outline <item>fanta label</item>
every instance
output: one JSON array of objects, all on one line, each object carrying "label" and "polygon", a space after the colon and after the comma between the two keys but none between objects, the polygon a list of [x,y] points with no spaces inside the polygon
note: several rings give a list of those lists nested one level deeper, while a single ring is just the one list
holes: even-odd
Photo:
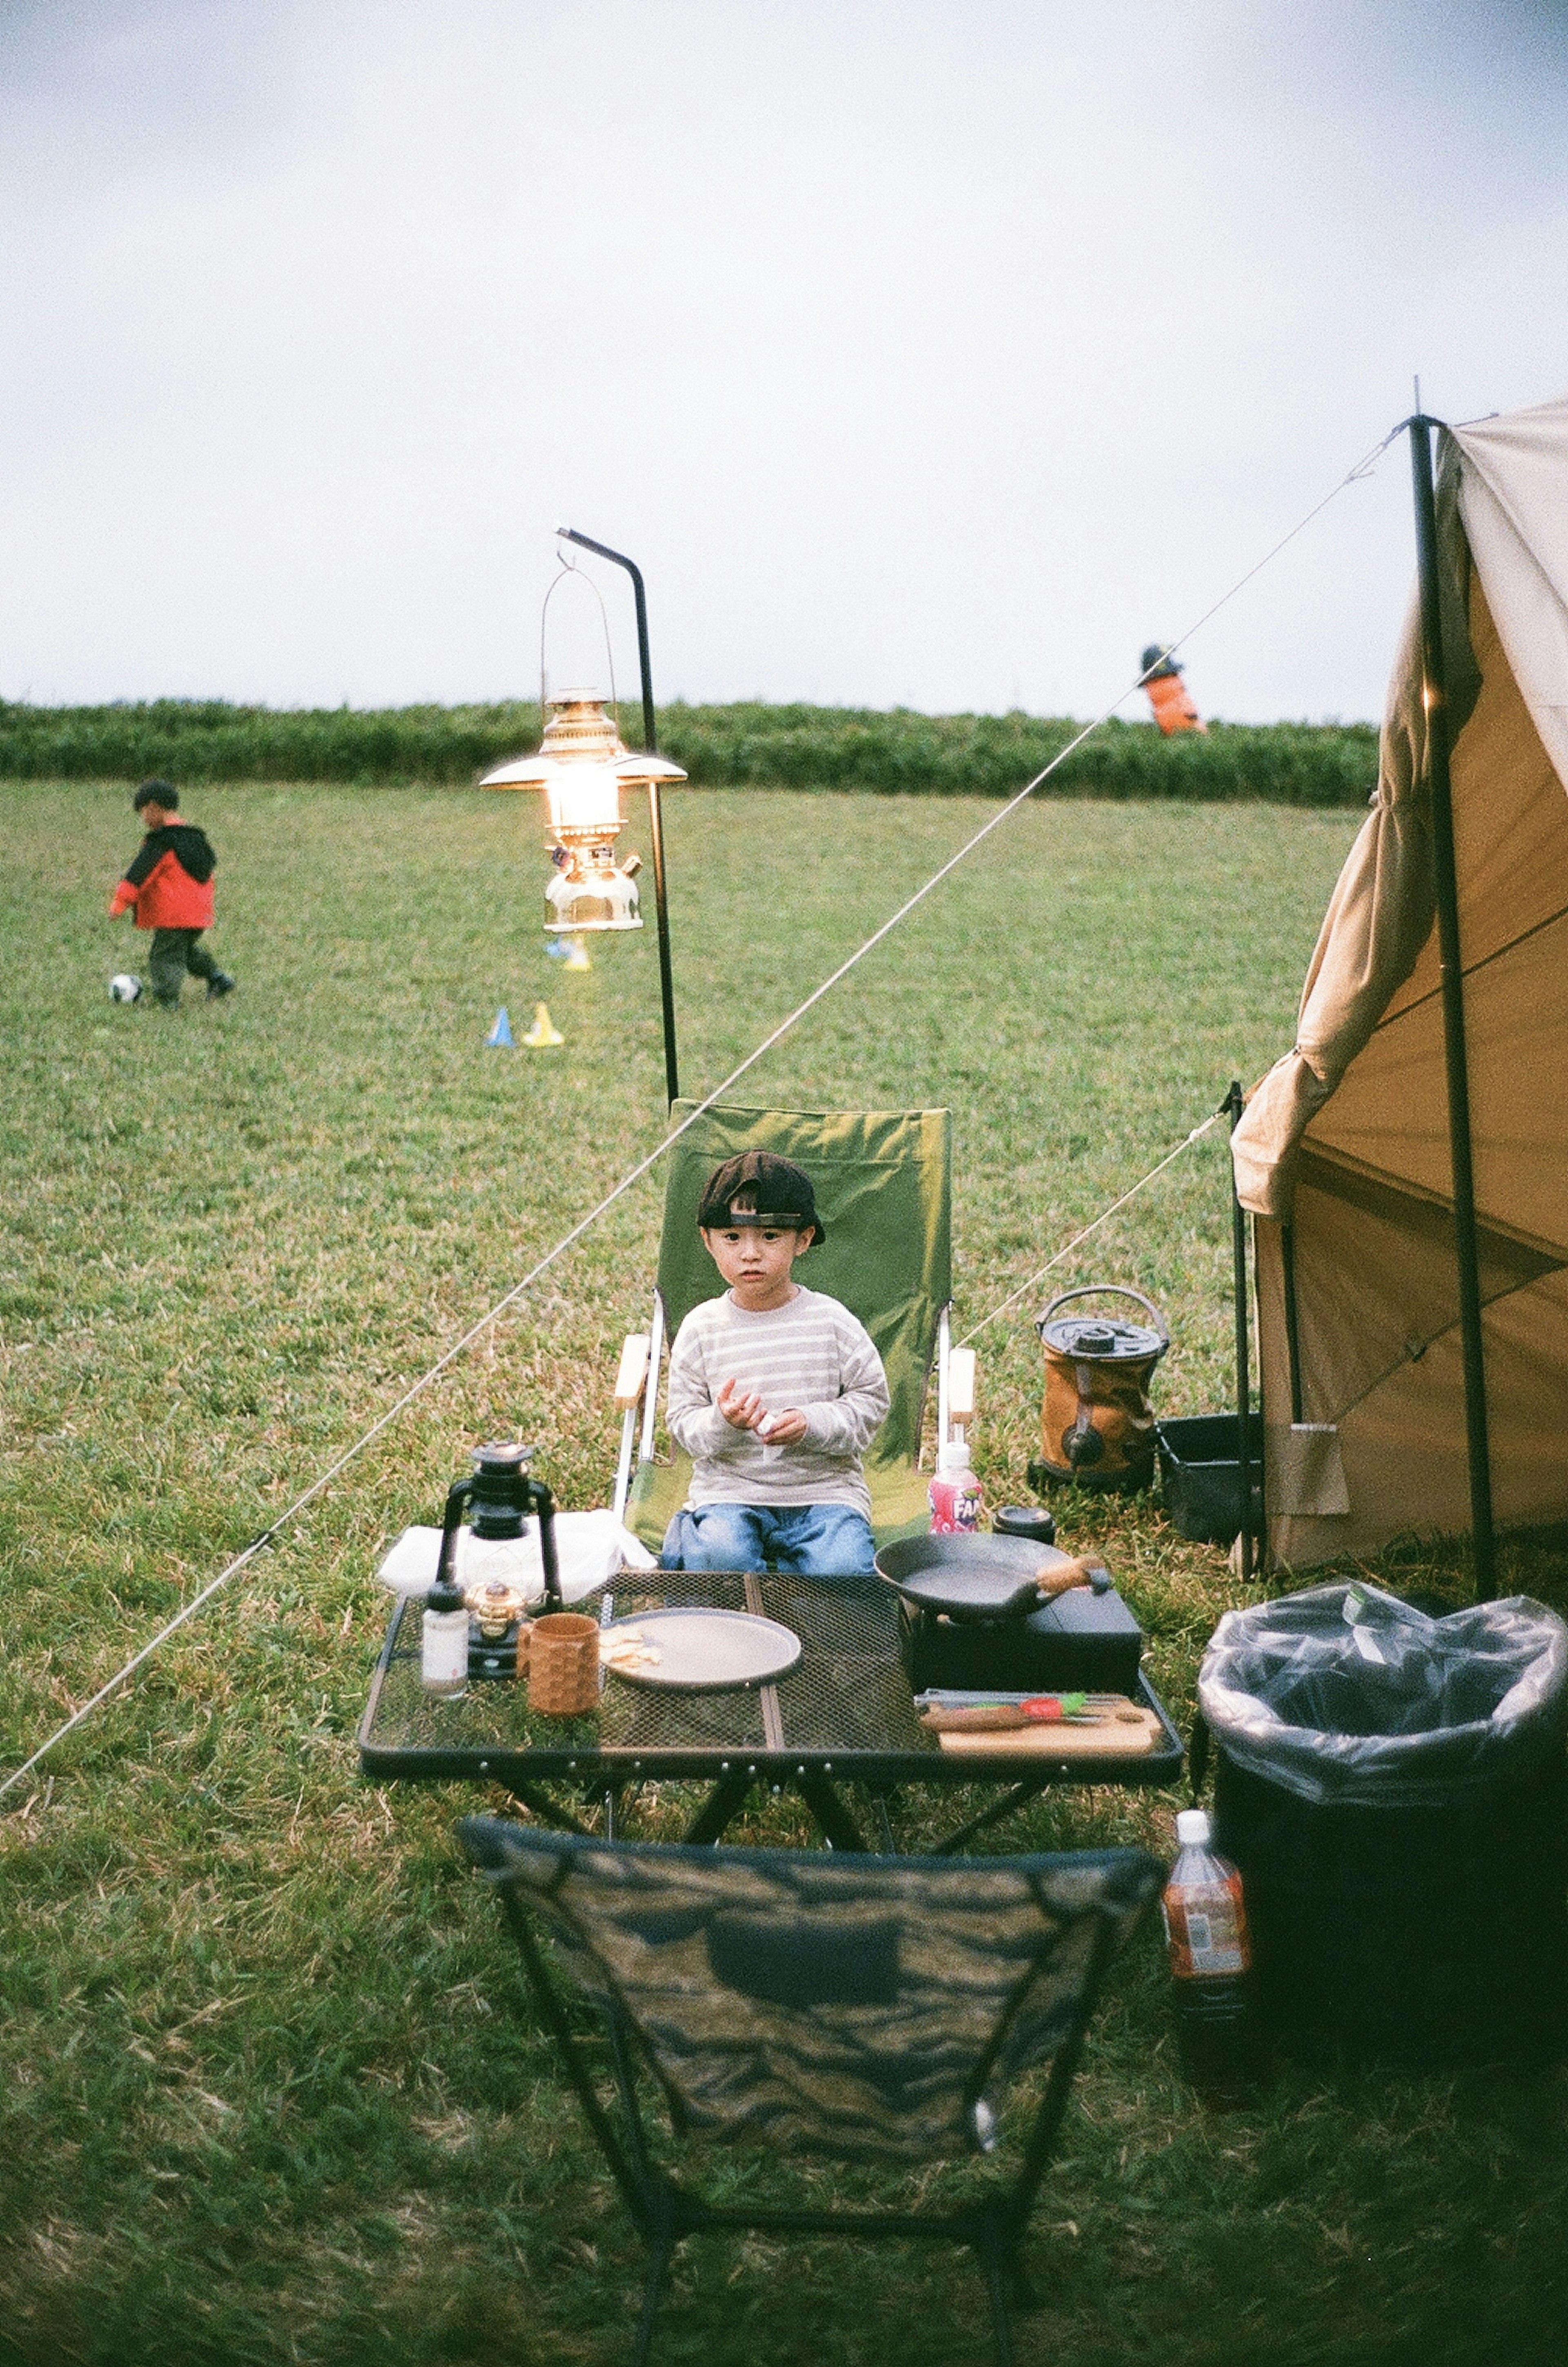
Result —
[{"label": "fanta label", "polygon": [[976,1533],[979,1526],[982,1505],[982,1491],[973,1477],[959,1479],[939,1477],[930,1482],[931,1534]]}]

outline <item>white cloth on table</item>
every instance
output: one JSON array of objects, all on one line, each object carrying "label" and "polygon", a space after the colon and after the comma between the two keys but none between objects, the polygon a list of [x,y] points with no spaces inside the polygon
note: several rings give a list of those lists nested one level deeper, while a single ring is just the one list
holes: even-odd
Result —
[{"label": "white cloth on table", "polygon": [[[581,1599],[623,1569],[648,1570],[658,1567],[656,1557],[605,1509],[557,1512],[554,1524],[558,1566],[562,1598],[568,1604]],[[531,1518],[525,1536],[516,1541],[480,1540],[466,1528],[459,1530],[457,1575],[465,1588],[482,1576],[521,1580],[531,1606],[543,1601],[545,1591],[537,1520]],[[395,1594],[414,1597],[427,1596],[434,1581],[442,1533],[438,1526],[416,1525],[407,1528],[388,1551],[377,1572],[379,1581]]]}]

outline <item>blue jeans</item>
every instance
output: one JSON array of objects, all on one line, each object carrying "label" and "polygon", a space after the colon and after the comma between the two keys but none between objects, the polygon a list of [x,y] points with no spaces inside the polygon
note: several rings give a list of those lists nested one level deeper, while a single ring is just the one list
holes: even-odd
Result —
[{"label": "blue jeans", "polygon": [[822,1578],[846,1578],[874,1575],[873,1535],[866,1518],[851,1505],[829,1503],[772,1507],[737,1503],[716,1503],[677,1512],[668,1528],[660,1564],[667,1570],[759,1570],[770,1566],[787,1573]]}]

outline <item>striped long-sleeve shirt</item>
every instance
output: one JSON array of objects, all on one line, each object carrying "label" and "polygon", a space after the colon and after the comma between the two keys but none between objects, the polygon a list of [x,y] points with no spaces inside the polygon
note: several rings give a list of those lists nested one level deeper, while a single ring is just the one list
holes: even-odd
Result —
[{"label": "striped long-sleeve shirt", "polygon": [[[836,1501],[870,1513],[870,1499],[860,1459],[887,1414],[890,1398],[881,1360],[868,1332],[847,1308],[828,1295],[799,1286],[783,1308],[755,1314],[739,1308],[728,1295],[698,1305],[682,1323],[671,1352],[667,1404],[669,1431],[694,1461],[688,1506],[730,1501],[779,1506]],[[734,1428],[716,1409],[718,1392],[729,1379],[760,1395],[768,1412],[797,1410],[807,1417],[807,1436],[796,1444],[769,1448],[752,1432]]]}]

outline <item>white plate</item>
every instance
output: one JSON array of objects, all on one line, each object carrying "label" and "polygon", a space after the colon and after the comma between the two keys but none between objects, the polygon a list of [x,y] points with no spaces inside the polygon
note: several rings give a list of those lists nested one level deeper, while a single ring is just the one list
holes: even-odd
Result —
[{"label": "white plate", "polygon": [[[752,1688],[775,1681],[795,1666],[804,1651],[800,1637],[779,1623],[754,1614],[711,1608],[680,1607],[652,1610],[613,1622],[601,1632],[601,1655],[611,1673],[632,1684],[695,1693]],[[647,1648],[649,1658],[618,1662],[611,1657],[619,1634],[637,1637]]]}]

